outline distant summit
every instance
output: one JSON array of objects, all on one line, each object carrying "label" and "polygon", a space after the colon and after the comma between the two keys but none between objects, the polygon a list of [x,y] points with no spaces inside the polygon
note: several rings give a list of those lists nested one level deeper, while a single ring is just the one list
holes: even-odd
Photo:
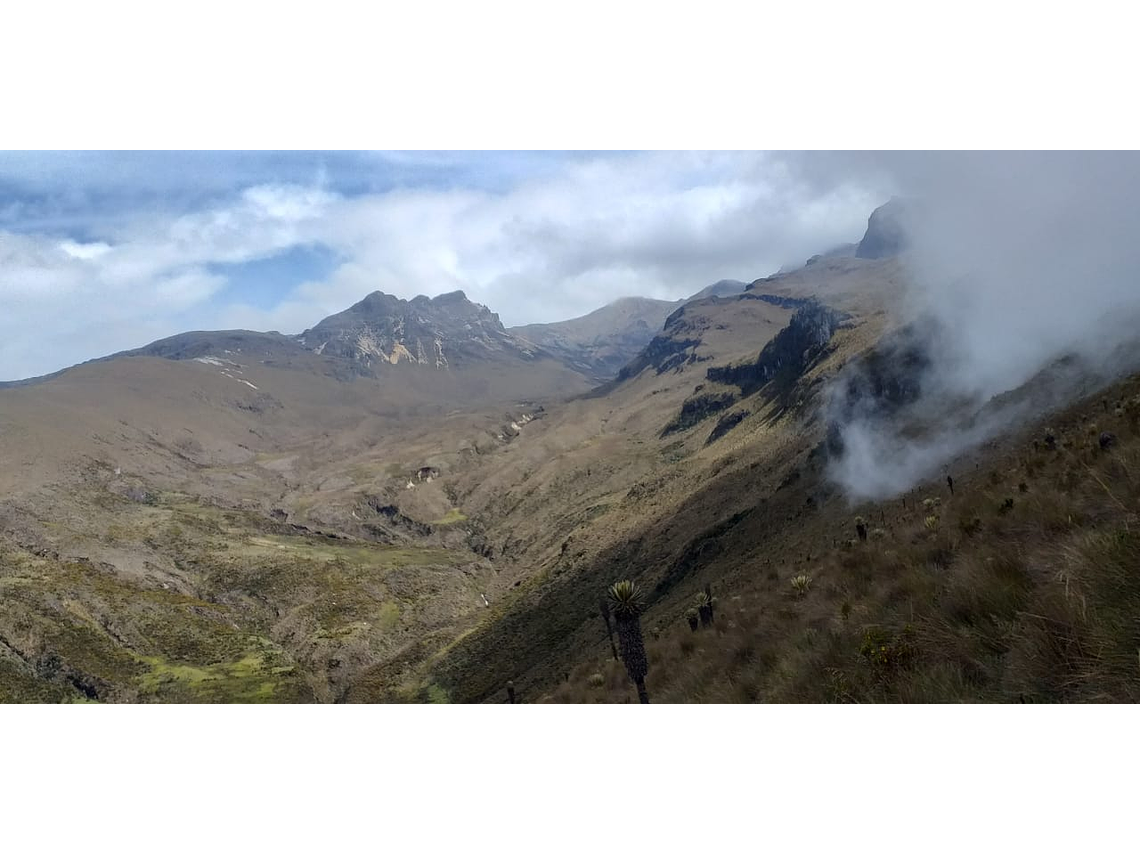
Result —
[{"label": "distant summit", "polygon": [[531,358],[536,354],[528,344],[505,330],[498,316],[485,306],[471,302],[461,290],[429,298],[422,295],[408,301],[377,290],[344,311],[328,317],[295,338],[299,344],[317,354],[353,360],[369,368],[407,363],[439,369],[500,357]]},{"label": "distant summit", "polygon": [[660,333],[667,318],[683,305],[716,297],[730,297],[743,293],[747,283],[725,279],[708,286],[684,300],[669,301],[640,297],[623,297],[582,317],[560,322],[513,327],[510,331],[545,349],[582,374],[596,381],[611,380]]},{"label": "distant summit", "polygon": [[613,376],[652,339],[678,303],[639,297],[625,297],[581,317],[555,323],[535,324],[511,328],[511,332],[550,352],[577,371],[596,381],[608,379]]},{"label": "distant summit", "polygon": [[905,200],[896,197],[873,211],[869,218],[867,229],[855,252],[855,257],[867,259],[877,259],[899,254],[907,246],[906,229],[907,222],[913,214],[913,204]]}]

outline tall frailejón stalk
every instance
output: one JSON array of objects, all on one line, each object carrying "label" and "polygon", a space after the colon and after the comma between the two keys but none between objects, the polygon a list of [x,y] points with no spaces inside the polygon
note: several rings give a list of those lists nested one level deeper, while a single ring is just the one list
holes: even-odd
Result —
[{"label": "tall frailej\u00f3n stalk", "polygon": [[640,617],[644,609],[644,602],[641,590],[631,581],[625,580],[615,583],[609,590],[609,602],[616,626],[623,661],[630,679],[636,684],[640,703],[650,703],[644,681],[648,670],[648,665],[640,621]]}]

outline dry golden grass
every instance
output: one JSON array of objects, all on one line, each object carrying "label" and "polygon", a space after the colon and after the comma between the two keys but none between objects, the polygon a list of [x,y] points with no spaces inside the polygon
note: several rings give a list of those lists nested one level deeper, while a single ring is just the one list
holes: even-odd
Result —
[{"label": "dry golden grass", "polygon": [[[647,646],[651,665],[646,683],[653,702],[1137,702],[1140,696],[1140,432],[1126,411],[1097,419],[1119,437],[1112,449],[1101,450],[1087,424],[1091,405],[1056,420],[1068,438],[1051,451],[1023,437],[1015,454],[993,461],[993,468],[937,505],[937,525],[930,525],[931,505],[915,501],[874,538],[824,549],[807,570],[746,573],[718,609],[715,628],[692,632],[680,617]],[[637,697],[618,663],[599,659],[579,665],[546,699],[555,702],[629,702]],[[813,581],[801,592],[788,581],[804,571]],[[895,512],[876,507],[864,511],[871,521]],[[594,673],[604,674],[604,684],[587,680]]]}]

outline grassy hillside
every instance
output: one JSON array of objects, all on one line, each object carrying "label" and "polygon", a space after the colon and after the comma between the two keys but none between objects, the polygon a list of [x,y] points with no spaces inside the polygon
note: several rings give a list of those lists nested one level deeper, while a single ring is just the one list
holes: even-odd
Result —
[{"label": "grassy hillside", "polygon": [[[805,493],[793,486],[801,469],[819,470],[811,451],[823,434],[816,401],[758,391],[741,402],[740,419],[731,431],[710,442],[718,419],[699,420],[679,431],[665,431],[692,396],[703,394],[709,371],[755,355],[785,329],[792,310],[749,298],[741,308],[728,300],[704,308],[692,325],[711,334],[684,349],[691,355],[660,372],[651,365],[601,396],[583,399],[547,414],[533,434],[455,484],[465,506],[488,519],[487,534],[497,544],[498,599],[472,629],[426,664],[424,682],[441,685],[454,700],[471,701],[496,696],[509,679],[531,698],[575,666],[582,652],[606,641],[596,610],[598,597],[619,573],[634,576],[651,590],[652,615],[677,608],[693,584],[721,571],[713,562],[715,556],[745,558],[752,547],[740,540],[778,524],[798,538],[794,525],[804,514]],[[841,363],[877,337],[881,318],[854,319],[802,372],[803,390],[819,388]],[[363,700],[373,698],[366,681],[350,697]]]},{"label": "grassy hillside", "polygon": [[[437,485],[422,485],[407,511],[436,533],[428,536],[394,527],[368,503],[384,506],[440,447],[416,441],[426,423],[445,435],[484,441],[486,427],[524,417],[520,411],[489,417],[464,411],[431,388],[360,378],[344,383],[307,370],[219,360],[204,362],[132,357],[84,365],[43,383],[0,390],[0,600],[0,698],[8,700],[87,698],[103,701],[331,701],[340,698],[364,667],[401,656],[414,644],[444,645],[481,604],[490,568],[456,530],[466,519]],[[443,389],[462,381],[440,376]]]},{"label": "grassy hillside", "polygon": [[[430,661],[426,678],[456,700],[501,700],[508,679],[526,700],[628,700],[635,697],[612,656],[597,602],[611,582],[628,576],[641,584],[650,599],[645,624],[662,700],[896,700],[1130,698],[1140,642],[1124,616],[1137,605],[1128,584],[1135,519],[1135,384],[1125,384],[1049,419],[1062,438],[1054,449],[1045,446],[1043,422],[955,461],[956,493],[936,481],[889,502],[851,508],[826,478],[827,445],[820,393],[843,366],[878,340],[887,318],[863,306],[790,383],[751,384],[751,372],[734,369],[739,420],[718,437],[721,410],[666,431],[691,400],[713,388],[704,377],[724,374],[721,359],[682,363],[656,377],[650,369],[601,398],[629,419],[611,435],[582,436],[545,460],[530,459],[525,493],[498,511],[499,527],[522,541],[512,590],[473,629]],[[684,614],[707,583],[720,599],[715,631],[692,634]],[[1080,652],[1064,669],[1032,645],[1063,648],[1069,638]],[[1084,626],[1070,624],[1064,610],[1082,603]],[[867,541],[856,536],[855,516],[866,517]],[[1117,436],[1103,452],[1097,438],[1106,429]],[[653,419],[634,420],[640,401]],[[1057,667],[1069,674],[1050,682]],[[573,422],[585,426],[586,408]],[[734,366],[763,365],[754,358]],[[604,455],[591,454],[605,439]]]},{"label": "grassy hillside", "polygon": [[[899,322],[887,311],[904,275],[895,260],[832,259],[754,284],[742,295],[686,305],[619,380],[569,399],[560,373],[529,378],[542,401],[510,395],[511,377],[450,376],[427,371],[421,384],[363,377],[344,382],[296,364],[132,358],[89,364],[39,384],[0,390],[0,490],[0,699],[14,701],[500,701],[509,680],[521,701],[631,701],[636,697],[611,649],[597,603],[611,582],[631,577],[645,590],[650,696],[656,701],[1133,700],[1140,648],[1135,587],[1139,380],[1046,417],[1057,441],[1046,443],[1044,421],[952,462],[955,492],[938,480],[891,501],[852,507],[827,478],[830,449],[825,394],[831,382]],[[708,584],[717,598],[714,626],[691,631],[685,614]]]},{"label": "grassy hillside", "polygon": [[[1046,422],[1012,436],[990,451],[957,463],[969,476],[956,479],[952,496],[944,482],[932,482],[895,501],[858,508],[869,529],[866,541],[857,537],[853,514],[824,512],[810,556],[789,551],[786,538],[772,538],[763,554],[731,570],[722,561],[715,626],[692,631],[682,616],[662,609],[647,616],[650,693],[659,702],[998,702],[1136,702],[1140,695],[1140,381],[1135,377],[1048,420],[1058,439],[1055,449],[1045,445]],[[576,663],[566,679],[547,681],[538,697],[555,702],[636,702],[633,687],[605,644],[599,643]],[[1108,430],[1117,442],[1102,450],[1098,437]]]}]

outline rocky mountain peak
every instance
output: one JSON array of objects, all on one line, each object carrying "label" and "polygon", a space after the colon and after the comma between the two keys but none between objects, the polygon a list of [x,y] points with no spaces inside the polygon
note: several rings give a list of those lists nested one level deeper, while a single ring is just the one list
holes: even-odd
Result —
[{"label": "rocky mountain peak", "polygon": [[906,227],[908,219],[913,215],[912,204],[901,198],[895,197],[873,211],[869,218],[867,229],[855,252],[856,258],[875,259],[899,254],[907,245]]},{"label": "rocky mountain peak", "polygon": [[484,306],[470,301],[462,290],[429,297],[423,295],[407,300],[379,291],[373,292],[346,310],[328,317],[296,338],[301,345],[319,354],[350,359],[368,368],[405,363],[444,369],[458,363],[474,361],[505,353],[530,358],[533,354],[528,345],[507,333],[497,315]]}]

